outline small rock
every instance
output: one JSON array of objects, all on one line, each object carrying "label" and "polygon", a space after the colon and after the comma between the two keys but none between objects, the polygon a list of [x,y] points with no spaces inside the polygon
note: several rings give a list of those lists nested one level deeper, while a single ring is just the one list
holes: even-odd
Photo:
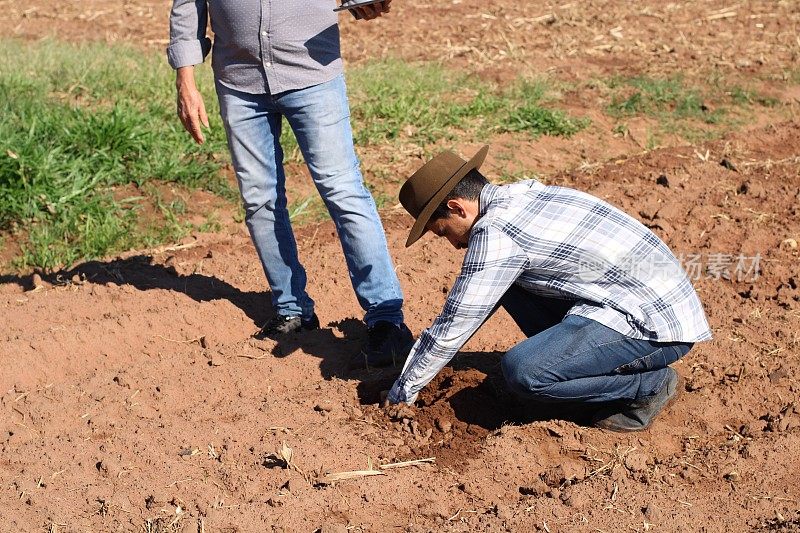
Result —
[{"label": "small rock", "polygon": [[476,497],[480,497],[481,492],[479,484],[473,481],[469,481],[462,483],[459,487],[463,492],[470,496]]},{"label": "small rock", "polygon": [[784,378],[788,377],[788,373],[783,366],[779,366],[777,369],[769,373],[768,376],[770,382],[774,383],[779,381]]},{"label": "small rock", "polygon": [[495,508],[496,516],[501,520],[507,520],[513,518],[513,512],[510,506],[499,502],[495,504]]},{"label": "small rock", "polygon": [[440,417],[435,420],[435,424],[438,429],[443,433],[447,433],[451,431],[452,427],[452,423],[450,421]]},{"label": "small rock", "polygon": [[557,465],[549,468],[539,475],[540,477],[547,486],[552,488],[560,486],[562,482],[566,479],[563,467],[561,465]]},{"label": "small rock", "polygon": [[330,412],[332,409],[330,402],[322,402],[315,404],[314,409],[315,411],[320,412]]},{"label": "small rock", "polygon": [[90,291],[90,295],[97,297],[103,296],[105,294],[106,290],[102,285],[93,284]]},{"label": "small rock", "polygon": [[648,463],[649,457],[643,453],[634,452],[629,454],[625,457],[624,462],[625,466],[630,470],[634,472],[640,472],[647,471],[648,467]]},{"label": "small rock", "polygon": [[95,466],[100,473],[104,476],[109,478],[116,479],[121,471],[121,468],[113,461],[109,459],[104,459],[97,462]]},{"label": "small rock", "polygon": [[297,480],[289,479],[282,485],[280,489],[282,493],[296,493],[300,488]]},{"label": "small rock", "polygon": [[539,497],[545,495],[548,491],[548,486],[540,479],[535,479],[531,484],[524,486],[520,486],[518,490],[523,495],[534,496]]},{"label": "small rock", "polygon": [[392,437],[394,438],[388,438],[387,441],[388,444],[398,447],[404,445],[405,441],[401,438],[397,437]]},{"label": "small rock", "polygon": [[724,479],[730,482],[737,482],[739,481],[741,476],[740,475],[737,471],[730,471],[730,472],[724,475]]},{"label": "small rock", "polygon": [[45,287],[44,283],[40,274],[38,273],[34,273],[31,278],[31,282],[33,290],[41,289]]},{"label": "small rock", "polygon": [[412,407],[405,404],[397,404],[389,407],[387,413],[392,420],[401,420],[404,418],[410,419],[414,419],[415,415],[414,409]]},{"label": "small rock", "polygon": [[154,495],[150,494],[145,500],[145,505],[147,510],[151,510],[155,507],[156,503],[156,499],[155,499]]},{"label": "small rock", "polygon": [[559,498],[565,506],[572,506],[572,497],[573,491],[572,487],[565,487],[559,496]]},{"label": "small rock", "polygon": [[660,509],[652,502],[642,509],[643,514],[647,521],[651,523],[656,524],[660,523],[663,519],[663,515]]},{"label": "small rock", "polygon": [[266,503],[271,507],[279,507],[284,505],[284,503],[280,497],[272,497],[268,499]]}]

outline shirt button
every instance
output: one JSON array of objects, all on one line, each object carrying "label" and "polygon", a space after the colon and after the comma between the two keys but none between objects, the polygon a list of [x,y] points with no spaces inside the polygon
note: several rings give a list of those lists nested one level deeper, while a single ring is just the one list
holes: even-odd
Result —
[{"label": "shirt button", "polygon": [[262,31],[261,34],[262,36],[266,36],[267,34],[267,32],[266,31]]}]

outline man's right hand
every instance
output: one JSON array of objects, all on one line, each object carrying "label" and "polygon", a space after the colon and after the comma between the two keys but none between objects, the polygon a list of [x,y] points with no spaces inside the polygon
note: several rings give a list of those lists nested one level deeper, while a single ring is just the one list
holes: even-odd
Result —
[{"label": "man's right hand", "polygon": [[201,127],[209,128],[209,123],[202,95],[197,89],[195,82],[193,66],[182,67],[177,69],[176,74],[177,106],[177,113],[184,127],[192,136],[197,143],[202,144],[205,140]]},{"label": "man's right hand", "polygon": [[363,20],[372,20],[381,16],[390,11],[390,5],[392,0],[384,0],[382,2],[353,9],[358,12]]}]

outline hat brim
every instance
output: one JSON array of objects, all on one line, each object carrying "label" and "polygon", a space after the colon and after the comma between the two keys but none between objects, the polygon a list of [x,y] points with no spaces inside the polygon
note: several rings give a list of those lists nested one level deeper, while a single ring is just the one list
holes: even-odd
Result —
[{"label": "hat brim", "polygon": [[426,227],[434,211],[462,178],[470,171],[480,168],[488,152],[489,145],[485,145],[468,161],[463,165],[448,179],[419,213],[406,241],[405,247],[409,247],[420,238],[427,231]]}]

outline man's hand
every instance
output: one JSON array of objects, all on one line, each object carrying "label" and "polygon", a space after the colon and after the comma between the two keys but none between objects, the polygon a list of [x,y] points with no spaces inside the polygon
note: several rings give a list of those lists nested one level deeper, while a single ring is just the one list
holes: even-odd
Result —
[{"label": "man's hand", "polygon": [[198,90],[195,83],[193,66],[177,68],[176,77],[177,103],[177,113],[184,127],[192,136],[197,143],[202,144],[205,140],[201,127],[209,128],[209,122],[202,96]]},{"label": "man's hand", "polygon": [[398,403],[400,404],[388,405],[383,405],[384,409],[389,418],[394,421],[400,421],[403,419],[414,419],[416,415],[415,407],[404,403]]},{"label": "man's hand", "polygon": [[383,408],[388,407],[390,404],[388,397],[389,392],[388,390],[384,390],[380,392],[380,406]]},{"label": "man's hand", "polygon": [[360,7],[353,9],[365,20],[371,20],[380,17],[384,13],[388,13],[390,10],[390,5],[392,0],[383,0],[382,2]]}]

